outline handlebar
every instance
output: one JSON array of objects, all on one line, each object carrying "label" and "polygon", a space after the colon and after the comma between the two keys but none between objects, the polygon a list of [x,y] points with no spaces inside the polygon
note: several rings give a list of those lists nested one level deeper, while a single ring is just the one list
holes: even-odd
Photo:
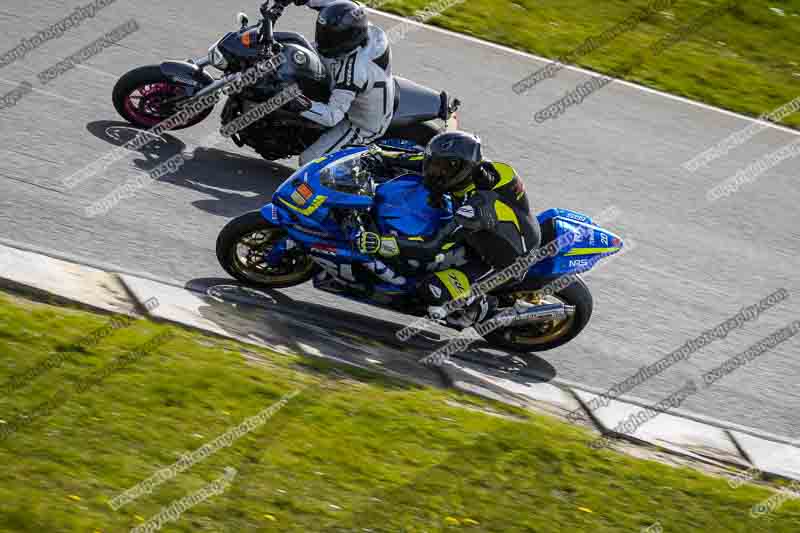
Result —
[{"label": "handlebar", "polygon": [[270,3],[267,1],[260,6],[260,12],[262,19],[260,22],[259,37],[259,42],[263,48],[271,44],[274,39],[273,32],[273,22],[270,16],[268,5]]},{"label": "handlebar", "polygon": [[269,0],[267,0],[261,4],[259,9],[262,19],[260,23],[259,41],[263,49],[265,49],[274,43],[274,34],[273,29],[274,25],[282,15],[284,10],[291,2],[291,0],[275,0],[273,6],[269,8]]}]

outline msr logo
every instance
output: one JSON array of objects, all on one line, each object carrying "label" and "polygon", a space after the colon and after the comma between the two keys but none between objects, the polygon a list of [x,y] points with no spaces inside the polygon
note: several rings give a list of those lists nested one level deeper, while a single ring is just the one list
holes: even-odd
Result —
[{"label": "msr logo", "polygon": [[569,263],[569,267],[585,267],[589,266],[589,260],[587,259],[579,259],[575,260],[570,260]]}]

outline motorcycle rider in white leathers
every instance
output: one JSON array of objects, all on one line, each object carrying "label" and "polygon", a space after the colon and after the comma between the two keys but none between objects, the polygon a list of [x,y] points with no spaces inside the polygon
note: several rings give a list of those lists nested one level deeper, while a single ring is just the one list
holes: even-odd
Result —
[{"label": "motorcycle rider in white leathers", "polygon": [[300,155],[299,160],[301,166],[324,155],[335,151],[348,144],[368,144],[383,135],[390,125],[394,111],[395,85],[392,73],[390,44],[384,31],[368,22],[366,12],[362,6],[348,0],[294,0],[296,5],[307,5],[319,11],[316,28],[315,45],[332,79],[332,92],[328,103],[313,101],[310,109],[302,113],[304,117],[330,129]]}]

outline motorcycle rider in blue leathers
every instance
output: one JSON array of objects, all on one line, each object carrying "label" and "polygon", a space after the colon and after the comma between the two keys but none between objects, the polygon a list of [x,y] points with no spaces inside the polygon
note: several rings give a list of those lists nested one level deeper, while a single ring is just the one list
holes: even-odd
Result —
[{"label": "motorcycle rider in blue leathers", "polygon": [[[384,172],[410,171],[423,174],[423,184],[432,194],[433,201],[438,202],[442,195],[449,194],[453,201],[454,220],[429,238],[382,235],[364,228],[356,238],[359,251],[387,258],[397,257],[428,263],[460,243],[466,244],[467,255],[460,265],[437,270],[423,280],[418,287],[419,296],[428,306],[429,315],[458,327],[468,327],[492,318],[498,304],[494,297],[481,294],[470,295],[470,289],[477,282],[513,264],[517,258],[539,247],[541,239],[541,231],[537,220],[532,214],[523,182],[511,166],[482,159],[481,140],[473,134],[455,131],[438,134],[430,141],[423,154],[399,154],[381,151],[368,156],[373,171]],[[465,306],[451,313],[444,310],[447,303],[463,297]]]}]

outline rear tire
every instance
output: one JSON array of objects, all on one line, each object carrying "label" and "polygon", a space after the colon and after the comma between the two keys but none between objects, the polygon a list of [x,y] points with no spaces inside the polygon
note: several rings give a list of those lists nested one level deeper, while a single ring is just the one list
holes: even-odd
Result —
[{"label": "rear tire", "polygon": [[[550,333],[544,333],[538,336],[532,333],[533,326],[497,329],[485,335],[485,340],[494,346],[516,352],[537,352],[549,350],[564,345],[576,337],[587,326],[593,311],[593,298],[589,289],[583,280],[579,276],[574,283],[550,296],[562,301],[566,305],[575,306],[575,315],[554,326]],[[510,290],[511,294],[522,291],[534,291],[543,287],[547,281],[539,280],[532,280]]]},{"label": "rear tire", "polygon": [[[173,96],[178,96],[185,93],[182,86],[174,83],[162,74],[160,67],[156,65],[150,65],[133,69],[122,76],[115,85],[112,92],[112,101],[117,112],[127,121],[135,126],[142,128],[149,128],[169,117],[171,113],[167,112],[161,114],[155,113],[148,113],[144,105],[137,109],[128,99],[133,93],[146,87],[168,87],[173,92]],[[175,131],[193,126],[205,119],[213,111],[213,105],[188,120],[186,124],[171,128]],[[173,105],[168,109],[172,111]]]},{"label": "rear tire", "polygon": [[[301,284],[311,279],[319,269],[308,255],[295,255],[284,269],[289,272],[274,272],[276,270],[257,261],[263,257],[266,248],[285,237],[285,230],[268,222],[257,210],[231,220],[221,231],[216,242],[216,253],[218,261],[225,271],[237,280],[250,287],[269,289],[289,287]],[[252,250],[252,258],[250,253],[244,258],[241,246]]]}]

